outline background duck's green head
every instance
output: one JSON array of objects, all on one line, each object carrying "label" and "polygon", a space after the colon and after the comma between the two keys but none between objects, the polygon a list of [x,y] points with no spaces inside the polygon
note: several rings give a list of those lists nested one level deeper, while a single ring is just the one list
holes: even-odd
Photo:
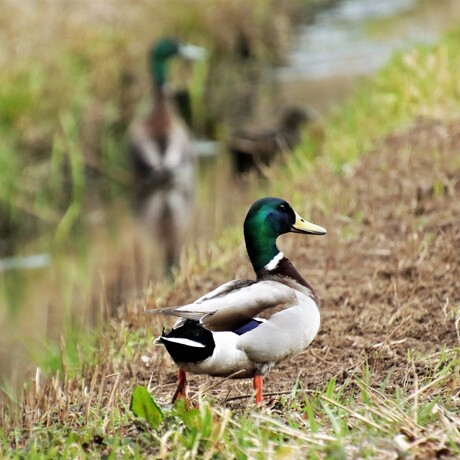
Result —
[{"label": "background duck's green head", "polygon": [[205,53],[204,49],[197,46],[182,43],[178,40],[170,38],[164,38],[157,41],[151,48],[149,56],[149,66],[152,77],[156,85],[161,87],[166,83],[167,77],[167,61],[173,57],[179,55],[187,59],[194,60],[204,57]]},{"label": "background duck's green head", "polygon": [[306,221],[296,213],[290,205],[283,199],[272,197],[266,197],[255,202],[248,211],[244,224],[244,233],[247,250],[255,271],[262,270],[279,252],[276,243],[277,237],[285,233],[293,232],[297,233],[322,235],[326,233],[326,229]]}]

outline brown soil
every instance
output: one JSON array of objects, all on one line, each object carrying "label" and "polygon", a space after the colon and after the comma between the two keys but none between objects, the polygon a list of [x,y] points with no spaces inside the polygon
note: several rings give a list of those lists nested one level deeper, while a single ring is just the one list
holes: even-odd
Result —
[{"label": "brown soil", "polygon": [[[365,362],[369,363],[372,382],[377,385],[387,379],[387,390],[400,385],[410,385],[415,372],[420,380],[429,373],[426,358],[415,361],[416,365],[408,364],[408,350],[415,356],[433,355],[443,348],[459,346],[458,318],[460,314],[460,121],[448,122],[420,119],[402,132],[392,134],[375,143],[374,150],[365,155],[352,171],[340,176],[327,171],[316,181],[328,185],[330,205],[326,214],[314,208],[311,219],[329,230],[327,237],[288,236],[281,240],[283,250],[299,270],[316,288],[322,300],[322,328],[308,351],[275,368],[265,379],[266,393],[278,393],[290,390],[298,376],[301,387],[313,389],[324,386],[334,376],[340,383],[356,372],[362,372]],[[133,372],[140,384],[149,382],[153,393],[163,402],[168,401],[174,391],[176,368],[160,347],[153,347],[143,352],[147,358],[134,364]],[[189,301],[232,277],[253,277],[247,257],[242,253],[227,267],[189,282],[186,287],[171,295],[167,303],[173,305]],[[228,381],[190,375],[192,395],[204,383],[201,389],[212,386],[206,393],[226,405],[241,404],[240,396],[252,393],[251,383],[247,381]],[[310,183],[305,186],[305,196],[313,201],[318,190]],[[160,327],[153,319],[152,327]]]}]

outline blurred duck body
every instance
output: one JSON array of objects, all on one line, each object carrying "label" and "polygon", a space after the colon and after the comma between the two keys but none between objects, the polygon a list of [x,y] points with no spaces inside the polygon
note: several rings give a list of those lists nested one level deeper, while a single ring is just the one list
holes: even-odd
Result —
[{"label": "blurred duck body", "polygon": [[285,110],[281,118],[278,128],[261,132],[239,131],[235,132],[231,138],[229,146],[233,164],[233,169],[235,174],[243,174],[255,170],[262,175],[264,174],[264,168],[268,167],[281,152],[292,150],[299,144],[301,140],[302,128],[306,126],[312,118],[310,113],[302,108],[296,107],[290,107]]},{"label": "blurred duck body", "polygon": [[189,133],[184,121],[176,115],[167,86],[167,75],[168,61],[175,56],[182,56],[189,59],[198,58],[203,53],[203,49],[190,45],[183,45],[172,39],[162,39],[151,48],[149,59],[149,69],[152,77],[153,105],[148,115],[133,122],[130,127],[130,147],[137,192],[137,206],[147,230],[155,234],[166,252],[166,272],[178,263],[180,249],[192,209],[195,184],[195,158]]}]

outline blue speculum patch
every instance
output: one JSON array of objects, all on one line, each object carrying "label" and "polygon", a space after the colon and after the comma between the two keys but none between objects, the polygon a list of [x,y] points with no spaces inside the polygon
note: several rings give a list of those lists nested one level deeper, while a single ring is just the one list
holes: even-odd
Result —
[{"label": "blue speculum patch", "polygon": [[256,328],[262,323],[262,321],[251,319],[250,321],[232,332],[238,335],[241,335],[255,329]]}]

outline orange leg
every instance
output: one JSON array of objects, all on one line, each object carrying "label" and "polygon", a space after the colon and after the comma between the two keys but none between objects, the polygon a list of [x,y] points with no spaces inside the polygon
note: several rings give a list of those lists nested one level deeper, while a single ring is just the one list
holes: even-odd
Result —
[{"label": "orange leg", "polygon": [[263,402],[262,383],[262,376],[258,375],[254,375],[253,381],[255,392],[256,404],[259,405]]},{"label": "orange leg", "polygon": [[173,397],[172,402],[173,403],[178,399],[184,398],[183,399],[187,400],[187,382],[186,373],[183,369],[179,369],[178,374],[178,385]]}]

